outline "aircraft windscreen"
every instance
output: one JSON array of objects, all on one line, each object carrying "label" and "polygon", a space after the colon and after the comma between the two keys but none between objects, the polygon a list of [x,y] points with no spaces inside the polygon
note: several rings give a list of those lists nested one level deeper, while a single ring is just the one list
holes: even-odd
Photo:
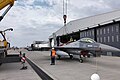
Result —
[{"label": "aircraft windscreen", "polygon": [[89,43],[95,43],[95,41],[93,39],[89,38],[84,38],[80,39],[80,42]]}]

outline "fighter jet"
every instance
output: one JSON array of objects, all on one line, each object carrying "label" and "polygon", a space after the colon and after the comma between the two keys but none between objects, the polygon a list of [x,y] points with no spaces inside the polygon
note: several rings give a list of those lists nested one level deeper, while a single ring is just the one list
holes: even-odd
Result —
[{"label": "fighter jet", "polygon": [[102,51],[103,52],[120,52],[120,49],[107,45],[100,43],[97,42],[90,38],[81,38],[80,40],[73,42],[65,44],[61,46],[54,46],[55,50],[56,48],[56,53],[60,59],[61,56],[66,56],[67,55],[71,57],[69,58],[73,58],[73,55],[79,55],[80,58],[79,59],[80,62],[83,63],[83,57],[90,57],[90,53],[96,56],[96,55],[100,55]]}]

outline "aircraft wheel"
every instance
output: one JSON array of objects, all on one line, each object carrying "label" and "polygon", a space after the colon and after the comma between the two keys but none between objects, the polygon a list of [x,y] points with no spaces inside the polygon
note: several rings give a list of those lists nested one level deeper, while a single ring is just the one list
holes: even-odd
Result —
[{"label": "aircraft wheel", "polygon": [[73,55],[70,55],[70,59],[73,59]]},{"label": "aircraft wheel", "polygon": [[2,64],[3,63],[0,63],[0,67]]},{"label": "aircraft wheel", "polygon": [[62,56],[58,55],[58,59],[61,59],[61,57]]},{"label": "aircraft wheel", "polygon": [[90,58],[90,54],[88,54],[87,57]]},{"label": "aircraft wheel", "polygon": [[83,63],[83,59],[79,59],[80,63]]}]

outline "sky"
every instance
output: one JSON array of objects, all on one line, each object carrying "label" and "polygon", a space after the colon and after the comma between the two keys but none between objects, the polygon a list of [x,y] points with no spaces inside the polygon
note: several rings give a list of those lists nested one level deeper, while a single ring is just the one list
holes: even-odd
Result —
[{"label": "sky", "polygon": [[[31,43],[33,43],[33,41],[39,41],[43,40],[48,41],[49,36],[53,34],[52,33],[63,27],[63,0],[17,0],[12,8],[7,14],[4,18],[0,23],[0,29],[3,30],[8,28],[12,28],[14,29],[13,32],[6,32],[6,36],[7,40],[11,43],[11,46],[23,47],[30,46]],[[67,0],[67,22],[78,19],[86,17],[104,13],[112,11],[117,10],[120,8],[120,0],[114,1],[116,0]],[[0,15],[3,13],[4,9],[0,11]]]}]

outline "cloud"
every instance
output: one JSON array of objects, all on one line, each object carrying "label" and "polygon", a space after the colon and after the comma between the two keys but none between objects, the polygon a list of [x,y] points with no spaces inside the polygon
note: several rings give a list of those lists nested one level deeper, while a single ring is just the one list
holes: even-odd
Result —
[{"label": "cloud", "polygon": [[[51,34],[59,29],[63,26],[63,17],[62,19],[63,13],[63,6],[62,0],[17,0],[15,3],[15,4],[2,21],[0,25],[1,26],[0,29],[3,30],[10,27],[14,28],[14,31],[12,32],[7,32],[7,37],[9,38],[9,42],[10,40],[12,46],[25,46],[29,45],[35,40],[48,40],[48,38]],[[118,9],[120,6],[120,1],[108,0],[67,0],[68,2],[68,10],[67,8],[68,14],[67,12],[68,17],[67,18],[67,22],[71,21],[72,20],[79,19],[85,17],[92,16],[98,14],[99,14],[110,11],[116,9]]]},{"label": "cloud", "polygon": [[99,14],[110,11],[111,9],[112,8],[108,5],[102,0],[74,0],[76,1],[70,0],[69,4],[68,5],[69,9],[68,7],[68,13],[71,17],[72,15],[72,18],[78,19],[81,18],[94,15]]},{"label": "cloud", "polygon": [[48,8],[53,7],[53,4],[55,3],[51,3],[46,0],[35,0],[33,4],[33,5],[38,6],[47,7]]},{"label": "cloud", "polygon": [[106,4],[107,5],[113,9],[119,9],[120,5],[120,1],[118,0],[119,1],[111,0],[103,0],[104,4],[105,2]]}]

